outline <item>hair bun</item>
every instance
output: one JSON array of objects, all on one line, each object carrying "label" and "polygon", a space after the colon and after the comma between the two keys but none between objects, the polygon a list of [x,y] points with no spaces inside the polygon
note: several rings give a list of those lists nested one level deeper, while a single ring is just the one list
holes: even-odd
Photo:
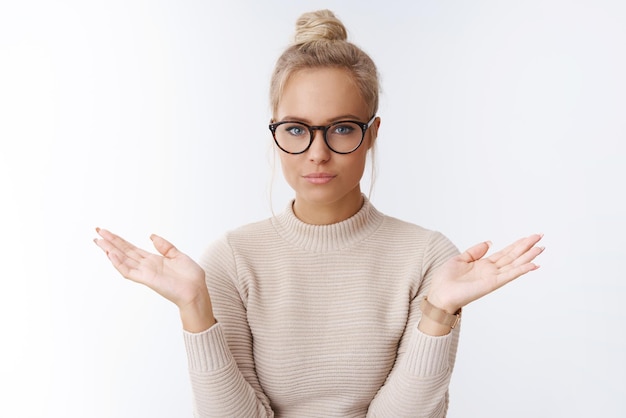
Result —
[{"label": "hair bun", "polygon": [[319,11],[308,12],[301,15],[296,22],[296,32],[294,38],[294,44],[300,45],[321,40],[338,41],[347,41],[347,32],[345,27],[341,21],[329,10],[317,10]]}]

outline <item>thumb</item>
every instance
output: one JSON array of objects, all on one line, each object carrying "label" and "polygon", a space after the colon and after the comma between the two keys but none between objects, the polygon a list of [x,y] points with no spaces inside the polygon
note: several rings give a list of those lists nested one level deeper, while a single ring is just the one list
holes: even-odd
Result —
[{"label": "thumb", "polygon": [[480,259],[487,253],[492,244],[489,240],[475,245],[466,250],[465,252],[460,255],[461,260],[465,262],[470,263]]},{"label": "thumb", "polygon": [[175,246],[168,241],[161,237],[153,233],[150,237],[156,250],[162,255],[167,258],[175,258],[179,253]]}]

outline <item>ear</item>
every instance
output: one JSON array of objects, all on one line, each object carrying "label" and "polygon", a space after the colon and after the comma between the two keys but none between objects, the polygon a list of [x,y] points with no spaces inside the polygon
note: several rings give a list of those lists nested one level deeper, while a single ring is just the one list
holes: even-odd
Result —
[{"label": "ear", "polygon": [[376,117],[376,118],[368,130],[369,134],[369,140],[368,149],[371,149],[375,143],[376,139],[378,135],[378,130],[380,126],[381,121],[380,117]]}]

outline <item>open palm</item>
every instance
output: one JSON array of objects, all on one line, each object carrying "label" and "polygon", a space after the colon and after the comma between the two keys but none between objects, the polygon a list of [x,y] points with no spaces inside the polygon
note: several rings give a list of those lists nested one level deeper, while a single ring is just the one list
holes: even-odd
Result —
[{"label": "open palm", "polygon": [[541,233],[529,236],[518,240],[501,250],[487,257],[484,257],[489,249],[490,243],[484,242],[474,246],[443,264],[435,273],[428,296],[429,301],[434,305],[450,312],[455,312],[460,308],[490,293],[517,278],[529,272],[537,269],[538,265],[534,264],[533,260],[543,251],[543,247],[535,246],[542,237]]},{"label": "open palm", "polygon": [[200,295],[207,292],[204,272],[202,268],[189,257],[175,248],[171,243],[156,235],[152,235],[151,239],[156,249],[161,255],[150,253],[137,247],[118,236],[106,230],[98,228],[97,231],[101,238],[93,240],[107,255],[114,267],[126,278],[139,283],[144,284],[174,303],[180,308],[194,301]]}]

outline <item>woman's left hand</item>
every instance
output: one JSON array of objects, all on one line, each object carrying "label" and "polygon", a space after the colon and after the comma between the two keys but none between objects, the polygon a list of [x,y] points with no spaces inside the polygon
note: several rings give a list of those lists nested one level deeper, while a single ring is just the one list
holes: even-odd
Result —
[{"label": "woman's left hand", "polygon": [[450,259],[435,272],[428,295],[428,299],[432,305],[451,313],[455,312],[464,306],[490,293],[517,278],[531,271],[535,270],[540,267],[532,261],[545,249],[536,245],[543,236],[542,234],[534,234],[525,238],[520,239],[503,249],[483,259],[490,247],[490,242],[483,242]]}]

